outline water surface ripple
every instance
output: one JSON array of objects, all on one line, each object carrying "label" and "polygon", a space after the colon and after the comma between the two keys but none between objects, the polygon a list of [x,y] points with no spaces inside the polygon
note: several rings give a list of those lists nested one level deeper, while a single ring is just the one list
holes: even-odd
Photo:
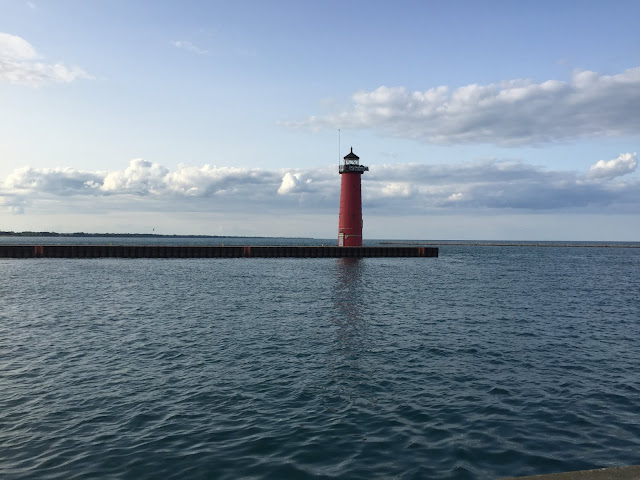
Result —
[{"label": "water surface ripple", "polygon": [[0,260],[0,477],[9,479],[136,478],[368,478],[491,478],[640,463],[640,300],[640,249],[495,248],[444,246],[438,259],[78,259]]}]

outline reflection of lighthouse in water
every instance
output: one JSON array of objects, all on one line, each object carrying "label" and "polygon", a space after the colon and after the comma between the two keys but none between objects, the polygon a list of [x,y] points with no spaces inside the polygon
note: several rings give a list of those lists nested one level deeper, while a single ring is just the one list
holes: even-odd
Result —
[{"label": "reflection of lighthouse in water", "polygon": [[339,223],[338,246],[362,246],[362,230],[363,226],[362,215],[361,186],[361,177],[362,173],[369,170],[368,167],[359,164],[359,157],[353,153],[352,147],[350,153],[344,157],[344,163],[339,168],[339,172],[342,176],[339,215]]}]

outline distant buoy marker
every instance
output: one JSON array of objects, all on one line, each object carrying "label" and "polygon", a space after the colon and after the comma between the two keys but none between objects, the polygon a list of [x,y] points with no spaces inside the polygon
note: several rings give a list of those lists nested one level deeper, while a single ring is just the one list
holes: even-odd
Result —
[{"label": "distant buoy marker", "polygon": [[341,187],[339,217],[338,246],[343,246],[347,247],[356,246],[362,246],[362,234],[363,226],[362,211],[361,188],[361,175],[370,169],[366,166],[360,165],[358,156],[353,153],[353,149],[351,146],[351,151],[343,159],[343,164],[339,165],[339,173],[341,176]]}]

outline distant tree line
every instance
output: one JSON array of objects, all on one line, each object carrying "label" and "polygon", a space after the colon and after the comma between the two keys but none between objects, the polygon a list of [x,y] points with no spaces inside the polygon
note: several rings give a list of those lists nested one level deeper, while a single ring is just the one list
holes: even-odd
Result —
[{"label": "distant tree line", "polygon": [[33,232],[29,231],[23,232],[6,232],[0,230],[0,236],[3,237],[143,237],[176,237],[199,238],[228,238],[231,236],[223,235],[161,235],[154,233],[93,233],[77,232],[69,233],[47,232]]},{"label": "distant tree line", "polygon": [[[139,233],[90,233],[80,232],[68,233],[23,231],[24,232],[0,231],[0,236],[17,237],[118,237],[141,238],[149,237],[168,238],[271,238],[256,236],[252,237],[248,236],[220,235],[187,235],[165,234]],[[302,237],[292,237],[295,238],[304,238]]]},{"label": "distant tree line", "polygon": [[228,238],[227,236],[197,235],[167,235],[144,233],[89,233],[83,232],[63,233],[43,231],[40,232],[30,231],[15,232],[11,231],[0,231],[0,236],[27,237],[115,237],[113,236],[122,237],[177,237],[200,238]]}]

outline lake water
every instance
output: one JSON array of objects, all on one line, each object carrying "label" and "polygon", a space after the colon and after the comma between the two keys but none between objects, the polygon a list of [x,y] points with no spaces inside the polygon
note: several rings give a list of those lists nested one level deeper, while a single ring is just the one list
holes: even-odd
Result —
[{"label": "lake water", "polygon": [[[41,478],[261,478],[494,478],[640,463],[640,249],[500,247],[444,245],[436,258],[300,259],[0,259],[0,477],[4,479]],[[224,243],[207,239],[12,239],[3,243]],[[336,240],[226,239],[226,243],[334,244]]]}]

